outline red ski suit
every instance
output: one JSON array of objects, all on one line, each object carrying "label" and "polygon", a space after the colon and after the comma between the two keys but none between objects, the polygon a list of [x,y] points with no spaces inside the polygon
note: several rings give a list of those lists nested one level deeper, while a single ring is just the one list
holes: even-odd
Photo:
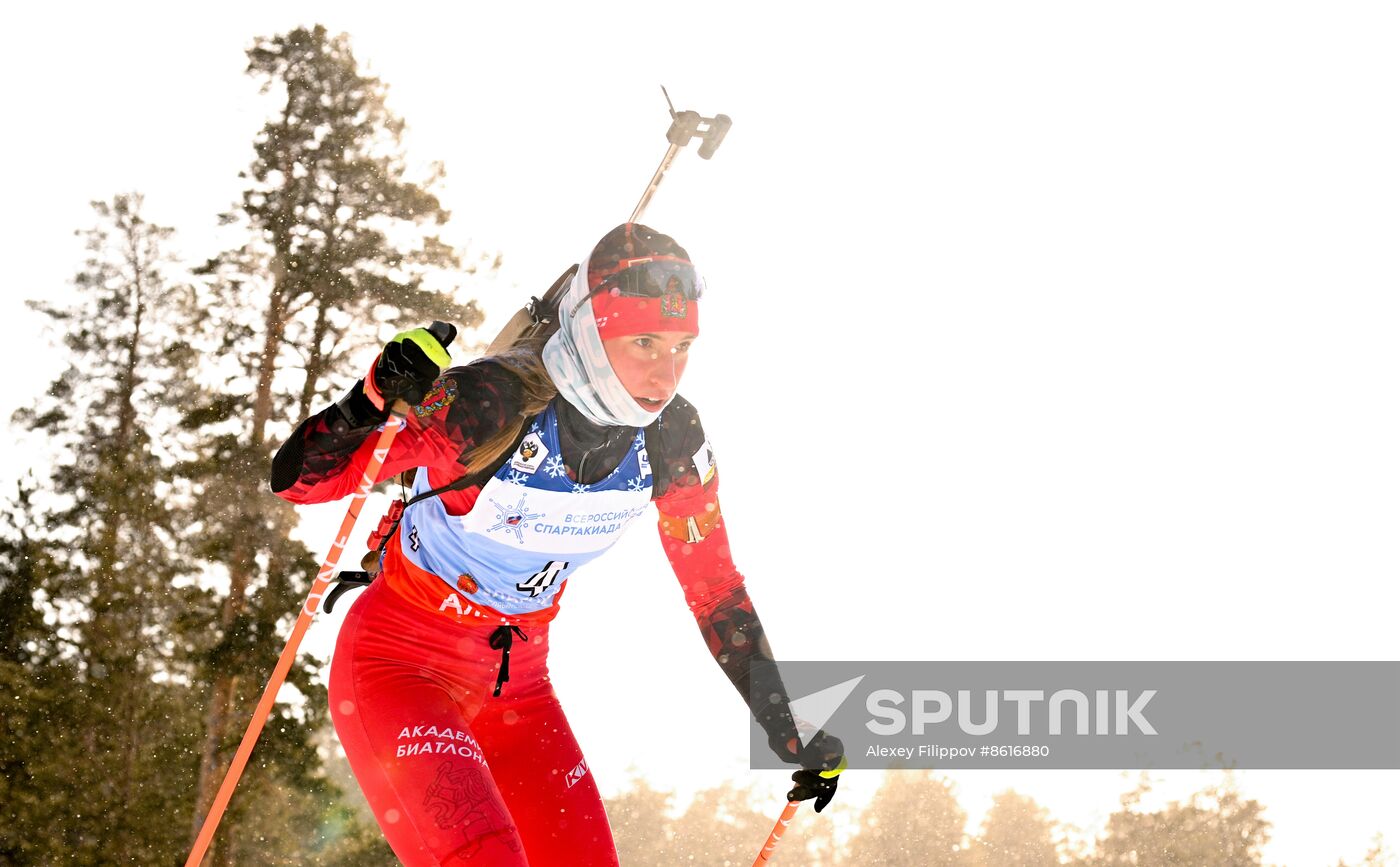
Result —
[{"label": "red ski suit", "polygon": [[[507,616],[472,601],[404,557],[396,533],[387,546],[380,577],[356,599],[340,631],[331,670],[330,703],[333,721],[354,772],[390,845],[405,865],[613,865],[618,859],[597,787],[550,683],[547,667],[548,625],[559,606],[524,616]],[[743,697],[749,702],[749,662],[772,657],[731,555],[717,500],[717,474],[702,482],[693,460],[705,439],[694,408],[678,396],[646,434],[657,476],[653,492],[662,544],[711,651]],[[519,415],[519,383],[508,370],[481,362],[446,372],[396,437],[378,477],[383,480],[412,468],[426,468],[433,488],[464,476],[463,454]],[[370,458],[374,416],[357,383],[349,412],[335,405],[304,421],[273,460],[272,487],[281,496],[295,503],[325,502],[352,494]],[[582,448],[608,432],[573,419],[576,439],[563,445],[567,466],[616,462],[609,438],[599,448]],[[785,703],[758,709],[760,723],[774,739],[795,734]],[[447,513],[460,516],[475,507],[479,486],[442,494]],[[509,682],[501,681],[508,658]]]}]

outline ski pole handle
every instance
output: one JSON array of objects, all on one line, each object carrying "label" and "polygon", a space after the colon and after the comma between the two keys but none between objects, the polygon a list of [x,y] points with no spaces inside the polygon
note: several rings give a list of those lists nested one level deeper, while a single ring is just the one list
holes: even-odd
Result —
[{"label": "ski pole handle", "polygon": [[455,339],[457,332],[457,328],[448,322],[435,320],[426,329],[439,343],[444,349],[448,348]]},{"label": "ski pole handle", "polygon": [[800,806],[800,801],[789,801],[776,823],[766,842],[753,863],[753,867],[763,867],[767,865],[777,845]]}]

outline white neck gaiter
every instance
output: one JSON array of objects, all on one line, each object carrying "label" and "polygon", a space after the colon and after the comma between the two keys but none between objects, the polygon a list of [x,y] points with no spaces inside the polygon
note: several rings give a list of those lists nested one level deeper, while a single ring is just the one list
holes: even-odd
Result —
[{"label": "white neck gaiter", "polygon": [[558,310],[560,328],[543,347],[542,358],[549,375],[563,397],[592,423],[605,426],[647,427],[665,410],[649,412],[629,394],[613,371],[598,332],[591,301],[580,305],[589,293],[587,276],[589,261],[587,255],[575,274]]}]

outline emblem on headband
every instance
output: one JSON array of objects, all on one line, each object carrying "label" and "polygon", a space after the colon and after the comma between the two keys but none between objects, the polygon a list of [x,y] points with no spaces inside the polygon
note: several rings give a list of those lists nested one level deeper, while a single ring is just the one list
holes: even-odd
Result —
[{"label": "emblem on headband", "polygon": [[687,317],[688,309],[687,298],[680,292],[672,292],[661,296],[661,312],[663,317],[683,319]]}]

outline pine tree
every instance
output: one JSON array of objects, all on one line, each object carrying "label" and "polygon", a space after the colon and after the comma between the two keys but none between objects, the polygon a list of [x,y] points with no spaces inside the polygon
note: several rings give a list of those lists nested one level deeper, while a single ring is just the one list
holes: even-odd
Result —
[{"label": "pine tree", "polygon": [[71,705],[60,706],[66,689],[75,677],[76,667],[62,658],[41,611],[45,585],[54,565],[49,546],[33,532],[36,511],[31,502],[35,484],[32,478],[17,487],[13,504],[0,511],[0,864],[35,863],[55,848],[45,804],[52,786],[62,780],[62,762],[54,759],[61,751],[61,738],[55,736],[75,714]]},{"label": "pine tree", "polygon": [[610,798],[603,799],[621,864],[634,864],[682,863],[676,856],[669,812],[674,793],[653,788],[644,778],[634,776],[627,789]]},{"label": "pine tree", "polygon": [[1138,867],[1164,867],[1187,864],[1215,867],[1257,867],[1262,864],[1262,847],[1268,840],[1270,823],[1263,818],[1264,807],[1257,801],[1244,799],[1231,785],[1213,786],[1195,794],[1186,802],[1172,802],[1161,810],[1146,812],[1134,809],[1149,789],[1145,783],[1122,798],[1122,809],[1110,817],[1106,831],[1089,863],[1095,867],[1118,867],[1123,864]]},{"label": "pine tree", "polygon": [[[158,397],[178,385],[181,367],[190,357],[169,314],[171,290],[165,279],[170,231],[142,219],[140,197],[132,194],[93,204],[99,222],[87,235],[88,260],[75,279],[77,302],[70,307],[34,302],[61,330],[68,365],[38,405],[16,412],[16,422],[42,436],[59,457],[43,487],[51,506],[25,515],[20,546],[43,555],[24,558],[13,593],[5,601],[6,621],[24,622],[22,597],[41,592],[57,645],[7,635],[5,643],[21,657],[11,675],[28,674],[35,689],[20,711],[45,729],[41,737],[21,746],[30,791],[16,794],[17,802],[31,795],[46,801],[45,810],[30,817],[46,858],[66,863],[143,862],[172,858],[183,842],[166,818],[192,782],[180,770],[197,734],[197,720],[187,711],[188,645],[176,627],[198,598],[188,580],[191,569],[176,553],[180,509],[168,499],[174,482]],[[53,813],[67,817],[55,832]]]},{"label": "pine tree", "polygon": [[0,662],[24,668],[33,668],[53,658],[56,652],[36,599],[52,566],[52,557],[47,545],[33,535],[35,508],[31,502],[36,483],[32,475],[17,486],[14,500],[0,514],[0,576]]},{"label": "pine tree", "polygon": [[[320,26],[258,40],[250,50],[248,72],[281,100],[281,108],[258,134],[241,204],[225,221],[246,231],[248,241],[212,260],[200,271],[208,278],[199,335],[207,354],[227,362],[228,369],[190,410],[184,424],[198,436],[198,458],[185,465],[197,500],[198,554],[227,579],[201,679],[209,685],[192,836],[205,815],[246,721],[318,566],[311,553],[288,537],[296,522],[295,510],[268,492],[266,480],[275,434],[282,434],[361,375],[348,364],[357,351],[381,339],[380,323],[421,324],[440,318],[466,328],[480,323],[479,311],[442,290],[442,274],[462,266],[455,252],[431,232],[448,217],[431,190],[442,169],[418,184],[406,179],[401,140],[403,123],[387,109],[384,84],[360,71],[345,36],[331,36]],[[288,677],[308,701],[264,734],[243,786],[277,786],[293,779],[305,782],[317,762],[310,739],[326,722],[323,690],[317,686],[314,666],[302,660]],[[235,804],[225,825],[236,828],[244,811]],[[256,780],[263,768],[283,781]]]},{"label": "pine tree", "polygon": [[[755,810],[752,805],[753,793],[737,787],[732,783],[725,783],[698,792],[689,807],[671,826],[675,849],[692,863],[730,867],[749,866],[772,830],[774,819]],[[782,845],[789,851],[801,851],[800,833],[794,833],[790,839],[785,835]]]},{"label": "pine tree", "polygon": [[852,863],[933,867],[966,867],[969,861],[968,851],[964,844],[965,813],[954,796],[951,783],[928,771],[899,769],[886,772],[885,780],[861,816],[858,832],[850,842],[849,855]]},{"label": "pine tree", "polygon": [[1061,861],[1053,838],[1054,824],[1049,818],[1047,812],[1032,799],[1007,790],[995,796],[991,807],[984,820],[982,833],[975,842],[972,850],[977,867],[1056,867]]}]

